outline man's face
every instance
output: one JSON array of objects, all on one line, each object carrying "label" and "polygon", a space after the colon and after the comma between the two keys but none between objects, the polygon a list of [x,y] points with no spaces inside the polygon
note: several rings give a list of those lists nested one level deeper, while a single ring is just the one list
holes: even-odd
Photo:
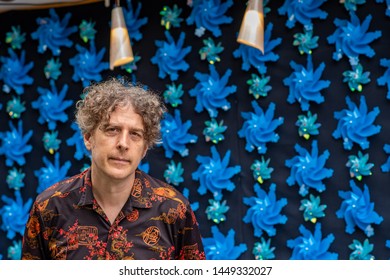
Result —
[{"label": "man's face", "polygon": [[112,113],[108,124],[103,124],[99,127],[90,135],[84,135],[84,141],[87,149],[91,151],[92,161],[92,177],[102,182],[116,182],[118,183],[127,181],[131,182],[134,177],[134,173],[140,162],[145,155],[147,150],[146,142],[144,138],[144,127],[141,116],[135,113],[131,105],[123,108],[118,108]]}]

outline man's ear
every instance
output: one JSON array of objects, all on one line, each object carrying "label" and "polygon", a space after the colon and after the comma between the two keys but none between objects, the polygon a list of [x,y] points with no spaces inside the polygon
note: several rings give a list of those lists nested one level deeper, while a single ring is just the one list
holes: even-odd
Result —
[{"label": "man's ear", "polygon": [[91,139],[92,139],[91,133],[85,133],[83,136],[84,142],[86,149],[90,151],[92,147]]}]

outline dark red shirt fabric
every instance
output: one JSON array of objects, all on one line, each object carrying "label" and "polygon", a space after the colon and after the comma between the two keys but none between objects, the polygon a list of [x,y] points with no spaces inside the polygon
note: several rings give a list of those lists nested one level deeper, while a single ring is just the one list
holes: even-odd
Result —
[{"label": "dark red shirt fabric", "polygon": [[38,195],[30,213],[24,234],[22,252],[22,259],[55,259],[64,260],[131,259],[147,260],[152,259],[162,260],[167,259],[205,259],[205,254],[197,221],[188,201],[181,193],[171,186],[139,170],[136,171],[135,180],[131,194],[115,221],[111,224],[93,196],[90,173],[90,168],[82,173],[57,183]]}]

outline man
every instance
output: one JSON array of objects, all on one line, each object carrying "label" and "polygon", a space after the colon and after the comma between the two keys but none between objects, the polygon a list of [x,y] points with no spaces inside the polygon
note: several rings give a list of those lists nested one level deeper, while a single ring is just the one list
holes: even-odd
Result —
[{"label": "man", "polygon": [[76,121],[81,129],[86,147],[91,153],[91,167],[82,173],[57,183],[38,195],[31,211],[23,238],[22,259],[182,259],[206,259],[196,218],[187,199],[175,189],[167,184],[146,174],[137,168],[148,149],[160,141],[160,121],[165,111],[165,107],[158,95],[139,86],[133,86],[113,78],[107,81],[91,85],[84,90],[85,98],[76,104]]}]

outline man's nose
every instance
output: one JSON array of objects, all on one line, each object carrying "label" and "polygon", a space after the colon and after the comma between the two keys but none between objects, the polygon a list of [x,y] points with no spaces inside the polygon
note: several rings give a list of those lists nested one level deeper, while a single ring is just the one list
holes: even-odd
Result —
[{"label": "man's nose", "polygon": [[127,150],[129,147],[129,136],[127,132],[122,132],[118,137],[118,139],[117,148],[121,150]]}]

